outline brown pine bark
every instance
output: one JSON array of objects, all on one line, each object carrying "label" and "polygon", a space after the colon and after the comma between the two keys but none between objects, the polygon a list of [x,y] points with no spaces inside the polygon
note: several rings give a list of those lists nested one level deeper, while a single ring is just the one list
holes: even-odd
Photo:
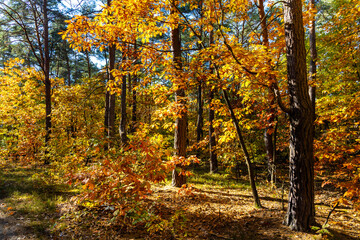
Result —
[{"label": "brown pine bark", "polygon": [[[270,101],[269,100],[270,106],[267,111],[270,116],[267,121],[268,125],[264,131],[264,139],[266,154],[268,162],[268,167],[270,175],[270,180],[271,184],[274,184],[275,172],[275,150],[274,146],[273,137],[274,129],[273,125],[275,118],[275,108],[273,107],[274,101],[275,103],[273,92],[270,88],[268,94]],[[258,0],[259,18],[260,16],[261,26],[262,44],[267,48],[269,47],[268,30],[265,12],[264,9],[264,0]],[[270,84],[272,84],[276,81],[274,76],[271,73],[269,76]],[[271,62],[268,63],[271,65]]]},{"label": "brown pine bark", "polygon": [[[108,130],[107,135],[109,143],[109,148],[110,148],[112,144],[111,144],[114,139],[115,133],[115,108],[116,98],[115,94],[111,94],[111,92],[109,92],[108,107]],[[112,73],[111,72],[115,67],[115,46],[110,46],[109,49],[109,81],[114,81],[114,77]]]},{"label": "brown pine bark", "polygon": [[89,51],[85,51],[86,59],[87,63],[88,77],[89,78],[91,78],[91,64],[90,60]]},{"label": "brown pine bark", "polygon": [[[314,15],[310,22],[310,34],[309,38],[310,52],[310,64],[309,75],[309,79],[312,85],[309,89],[309,93],[314,113],[314,122],[315,120],[315,107],[316,89],[315,85],[317,69],[316,66],[317,59],[316,38],[316,34],[315,29],[316,31],[316,26],[315,15]],[[311,9],[315,8],[315,0],[310,0],[310,7]]]},{"label": "brown pine bark", "polygon": [[[310,69],[309,73],[310,75],[309,79],[312,85],[312,86],[309,87],[309,95],[312,106],[313,116],[313,139],[315,136],[315,127],[314,123],[316,119],[316,102],[315,104],[316,98],[316,75],[317,71],[316,66],[317,59],[316,38],[316,28],[315,15],[314,15],[310,22],[311,27],[310,28]],[[310,0],[311,8],[315,8],[315,0]],[[312,176],[314,176],[314,170],[312,167]],[[313,208],[313,214],[315,217],[315,208]]]},{"label": "brown pine bark", "polygon": [[[186,143],[187,119],[187,115],[185,111],[181,111],[181,115],[176,118],[175,123],[175,133],[174,140],[175,158],[186,158]],[[173,59],[174,67],[176,71],[177,82],[180,77],[181,79],[180,73],[182,70],[181,48],[180,33],[179,24],[171,29],[171,41],[173,53]],[[180,187],[184,184],[186,184],[186,176],[180,173],[184,170],[184,166],[177,165],[172,174],[172,186],[176,187]],[[175,93],[175,100],[178,107],[184,110],[186,105],[184,85],[178,83],[177,89]],[[171,12],[173,15],[176,11],[175,7],[176,5],[176,1],[172,1],[173,7]]]},{"label": "brown pine bark", "polygon": [[202,82],[200,79],[198,83],[197,100],[198,109],[197,122],[197,127],[196,131],[197,133],[197,143],[199,143],[203,137],[203,108],[202,91]]},{"label": "brown pine bark", "polygon": [[210,173],[217,173],[218,171],[218,163],[216,151],[216,140],[215,133],[214,129],[213,124],[215,117],[215,112],[212,103],[213,98],[214,100],[214,92],[210,87],[209,94],[209,140],[210,160]]},{"label": "brown pine bark", "polygon": [[302,12],[302,0],[285,0],[284,5],[284,17],[286,46],[288,77],[288,89],[290,100],[290,110],[289,114],[290,120],[290,157],[289,161],[290,169],[290,186],[289,193],[288,208],[284,224],[288,225],[292,230],[301,231],[306,231],[310,230],[310,225],[314,223],[314,215],[315,211],[314,204],[314,173],[313,150],[313,116],[314,114],[311,101],[308,92],[308,87],[306,61],[305,41]]},{"label": "brown pine bark", "polygon": [[137,121],[137,92],[136,88],[137,84],[137,76],[133,76],[133,80],[132,97],[132,123],[131,132],[135,132],[136,131]]},{"label": "brown pine bark", "polygon": [[[44,80],[45,84],[45,89],[46,121],[45,119],[46,130],[45,141],[46,153],[48,153],[48,150],[50,138],[52,124],[51,123],[51,91],[50,70],[50,66],[49,45],[48,20],[47,9],[47,0],[43,0],[43,20],[44,34],[43,38],[44,44],[44,59],[43,66],[45,78]],[[45,157],[45,164],[49,163],[48,157]]]},{"label": "brown pine bark", "polygon": [[[216,151],[216,139],[213,124],[215,118],[215,114],[214,107],[212,104],[212,100],[214,99],[214,90],[212,90],[210,85],[209,90],[209,141],[210,161],[210,173],[217,173],[218,171],[218,161]],[[213,31],[211,31],[209,35],[209,45],[213,44],[214,42]],[[212,67],[211,71],[214,72],[214,70]]]},{"label": "brown pine bark", "polygon": [[[132,104],[132,121],[131,132],[135,132],[136,131],[137,121],[137,93],[136,88],[138,79],[136,74],[135,73],[132,77]],[[137,44],[135,39],[134,44],[135,62],[136,65],[138,63],[137,48]]]},{"label": "brown pine bark", "polygon": [[127,116],[126,107],[126,76],[124,75],[122,79],[121,99],[121,116],[119,130],[121,141],[123,145],[126,145],[129,139],[128,140],[126,129]]},{"label": "brown pine bark", "polygon": [[[111,94],[111,92],[107,90],[106,92],[105,101],[104,128],[105,126],[105,137],[107,138],[107,142],[104,146],[104,150],[106,150],[110,148],[112,144],[110,143],[113,141],[115,134],[115,107],[116,99],[115,94]],[[109,58],[108,73],[107,71],[108,77],[108,82],[114,80],[114,77],[111,72],[115,67],[115,58],[116,48],[113,44],[109,46]],[[107,5],[111,6],[111,0],[107,0]]]},{"label": "brown pine bark", "polygon": [[66,52],[66,60],[67,76],[67,85],[70,86],[71,86],[71,69],[70,64],[69,53]]}]

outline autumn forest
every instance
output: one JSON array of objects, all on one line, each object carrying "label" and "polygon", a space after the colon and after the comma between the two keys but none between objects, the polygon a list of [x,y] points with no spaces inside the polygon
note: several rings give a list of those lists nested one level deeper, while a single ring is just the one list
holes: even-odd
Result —
[{"label": "autumn forest", "polygon": [[0,0],[0,239],[342,239],[360,239],[360,234],[360,4],[354,0],[158,0]]}]

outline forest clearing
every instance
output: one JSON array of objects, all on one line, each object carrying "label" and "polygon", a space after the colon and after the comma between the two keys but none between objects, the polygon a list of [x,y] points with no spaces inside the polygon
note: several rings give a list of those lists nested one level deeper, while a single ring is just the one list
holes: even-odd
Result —
[{"label": "forest clearing", "polygon": [[360,3],[354,0],[88,0],[0,0],[0,239],[341,239],[360,239],[360,33]]}]

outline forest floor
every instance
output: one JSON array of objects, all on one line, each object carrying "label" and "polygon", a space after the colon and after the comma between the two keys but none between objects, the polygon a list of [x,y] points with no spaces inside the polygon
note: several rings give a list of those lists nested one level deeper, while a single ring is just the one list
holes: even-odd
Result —
[{"label": "forest floor", "polygon": [[332,213],[326,227],[321,226],[325,221],[332,207],[333,202],[340,196],[339,192],[333,189],[323,189],[319,186],[316,187],[316,219],[319,227],[314,227],[310,233],[301,233],[292,231],[282,224],[285,214],[287,194],[282,188],[272,189],[265,183],[259,184],[258,189],[263,209],[254,208],[251,192],[245,177],[237,181],[224,174],[197,174],[189,179],[191,187],[186,190],[181,190],[165,185],[160,185],[153,188],[153,194],[149,195],[146,204],[151,211],[157,213],[161,218],[153,222],[150,229],[145,228],[146,223],[133,226],[111,223],[112,212],[105,208],[88,209],[80,208],[72,203],[69,199],[77,193],[67,186],[45,181],[40,177],[42,170],[33,168],[1,166],[0,173],[0,239],[139,239],[286,239],[360,239],[360,212],[353,211],[352,206],[339,205]]}]

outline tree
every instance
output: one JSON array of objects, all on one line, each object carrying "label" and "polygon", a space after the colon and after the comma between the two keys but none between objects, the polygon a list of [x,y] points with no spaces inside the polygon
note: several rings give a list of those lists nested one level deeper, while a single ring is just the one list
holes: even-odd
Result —
[{"label": "tree", "polygon": [[284,3],[284,17],[286,46],[288,85],[288,89],[290,101],[290,109],[283,109],[289,114],[290,120],[290,143],[289,147],[290,153],[289,159],[290,171],[290,186],[289,193],[288,208],[284,224],[288,225],[292,230],[301,231],[309,231],[310,225],[314,223],[314,215],[315,211],[314,204],[314,167],[313,144],[313,117],[314,113],[308,91],[305,44],[302,10],[302,0],[286,0]]},{"label": "tree", "polygon": [[[174,157],[180,160],[186,157],[186,139],[187,119],[185,94],[184,83],[181,78],[182,64],[181,49],[180,26],[176,21],[171,30],[171,42],[173,54],[173,63],[175,71],[175,77],[178,82],[176,85],[177,90],[175,92],[175,100],[178,109],[178,113],[175,122],[175,129],[174,146],[175,152]],[[172,186],[179,187],[186,183],[186,177],[181,170],[180,173],[177,168],[183,168],[178,163],[172,173]],[[176,0],[172,0],[171,5],[171,14],[176,14],[177,12],[176,8],[177,2]]]},{"label": "tree", "polygon": [[343,190],[343,195],[339,200],[340,203],[347,204],[350,200],[356,209],[360,209],[359,192],[360,188],[359,173],[360,165],[358,160],[360,147],[359,136],[359,124],[360,120],[359,115],[360,101],[359,97],[360,89],[360,53],[359,48],[360,36],[358,33],[358,28],[360,16],[360,11],[358,11],[358,1],[349,0],[349,1],[336,0],[331,2],[321,2],[317,3],[317,7],[319,14],[316,14],[317,19],[316,24],[318,32],[316,44],[319,57],[317,60],[319,63],[315,77],[317,78],[316,85],[317,88],[316,99],[317,116],[316,123],[315,155],[318,160],[315,164],[316,170],[319,175],[325,179],[323,185],[331,184]]},{"label": "tree", "polygon": [[[211,85],[209,88],[209,142],[210,162],[210,172],[214,173],[218,172],[218,161],[216,151],[216,139],[213,124],[215,117],[215,113],[214,106],[212,102],[214,98],[214,88],[213,90]],[[213,36],[213,31],[211,31],[209,35],[209,45],[213,44],[214,41]],[[212,72],[214,72],[214,70],[212,67]]]},{"label": "tree", "polygon": [[[126,108],[126,80],[127,76],[125,74],[122,78],[121,93],[121,116],[119,128],[119,131],[122,144],[127,144],[128,140],[126,128],[127,115]],[[131,80],[130,78],[130,75],[128,75],[129,79],[129,85]],[[123,61],[126,61],[126,59],[127,58],[123,57]]]},{"label": "tree", "polygon": [[[273,137],[276,133],[274,128],[275,112],[276,110],[274,106],[275,101],[275,97],[273,93],[273,89],[276,82],[274,74],[270,73],[268,77],[270,86],[269,87],[269,108],[267,111],[269,116],[267,122],[267,126],[264,131],[264,140],[267,158],[268,160],[268,165],[270,176],[270,180],[271,184],[274,184],[275,172],[276,145],[275,147],[276,141],[274,141]],[[268,32],[268,27],[264,7],[264,0],[258,0],[258,5],[261,28],[262,43],[265,47],[268,52],[270,45],[269,43]],[[271,68],[271,62],[269,59],[268,63]]]},{"label": "tree", "polygon": [[[44,0],[41,4],[35,1],[31,0],[27,2],[20,1],[11,3],[15,6],[8,5],[5,3],[1,3],[1,11],[14,23],[21,28],[23,40],[27,43],[36,59],[38,64],[42,70],[44,75],[45,95],[45,128],[46,132],[45,137],[45,154],[47,154],[51,131],[52,124],[51,123],[51,92],[50,69],[50,60],[49,37],[48,5],[48,1]],[[23,16],[18,13],[15,8],[17,4],[22,6],[25,11],[29,11],[29,16]],[[31,21],[34,25],[34,29],[29,29],[27,25]],[[49,163],[47,157],[45,157],[45,163]],[[30,20],[25,17],[30,17]]]}]

